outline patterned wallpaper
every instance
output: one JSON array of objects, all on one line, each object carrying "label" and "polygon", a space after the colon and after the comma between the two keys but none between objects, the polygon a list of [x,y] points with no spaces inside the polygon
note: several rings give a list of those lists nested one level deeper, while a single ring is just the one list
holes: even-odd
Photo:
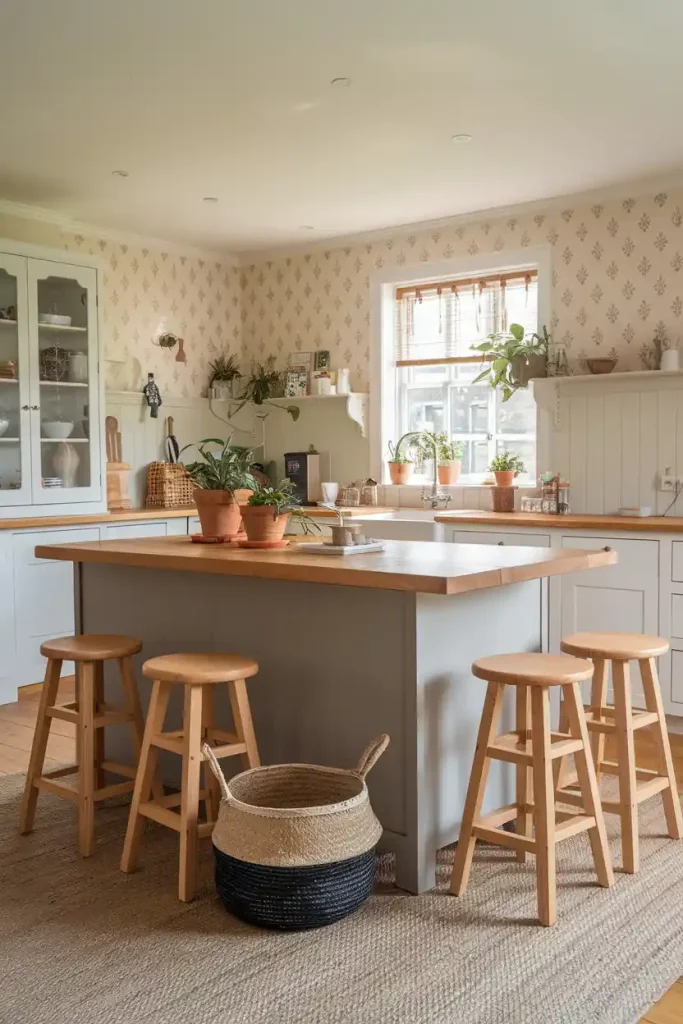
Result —
[{"label": "patterned wallpaper", "polygon": [[546,212],[528,212],[396,236],[378,241],[273,259],[242,269],[244,351],[261,357],[274,353],[283,364],[288,351],[328,348],[333,352],[333,367],[350,366],[355,390],[368,389],[370,304],[369,277],[373,269],[424,263],[550,243],[552,250],[552,332],[566,347],[571,369],[579,372],[587,355],[617,355],[617,370],[633,370],[658,366],[657,340],[675,344],[683,334],[683,192],[679,191],[586,205],[549,206]]},{"label": "patterned wallpaper", "polygon": [[[66,233],[57,226],[21,218],[0,217],[0,236],[69,251],[76,262],[79,252],[101,257],[104,264],[102,306],[105,361],[105,379],[106,389],[116,391],[139,390],[146,381],[147,372],[153,371],[163,394],[190,397],[205,396],[209,378],[208,364],[218,352],[228,349],[239,352],[241,341],[241,290],[239,269],[170,247],[168,251],[100,238]],[[164,350],[153,343],[160,327],[184,338],[185,364],[174,361],[178,349]]]}]

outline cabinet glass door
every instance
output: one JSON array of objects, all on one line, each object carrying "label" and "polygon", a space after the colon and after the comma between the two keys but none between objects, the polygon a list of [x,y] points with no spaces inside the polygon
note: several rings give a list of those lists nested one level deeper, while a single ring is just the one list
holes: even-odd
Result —
[{"label": "cabinet glass door", "polygon": [[30,448],[30,392],[27,281],[27,259],[0,252],[0,492],[0,505],[28,505],[31,499]]},{"label": "cabinet glass door", "polygon": [[28,265],[28,276],[32,366],[31,370],[32,468],[34,504],[79,502],[99,499],[101,494],[96,286],[96,270],[31,258]]}]

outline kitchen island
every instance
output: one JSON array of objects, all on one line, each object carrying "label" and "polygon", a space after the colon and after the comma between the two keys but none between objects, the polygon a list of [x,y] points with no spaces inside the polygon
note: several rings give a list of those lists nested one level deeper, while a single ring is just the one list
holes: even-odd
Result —
[{"label": "kitchen island", "polygon": [[[396,854],[396,884],[416,894],[434,886],[436,850],[457,838],[485,688],[469,674],[474,658],[509,651],[534,651],[544,647],[543,610],[547,577],[613,564],[614,551],[481,546],[423,542],[387,541],[383,552],[337,557],[306,553],[294,546],[280,551],[243,550],[237,547],[194,545],[187,536],[36,547],[36,557],[74,562],[77,624],[80,632],[123,632],[141,637],[144,658],[178,651],[233,651],[257,658],[261,670],[248,686],[262,762],[303,761],[347,767],[353,765],[369,740],[378,733],[389,732],[392,745],[369,779],[371,800],[384,829],[382,845]],[[515,787],[510,764],[492,765],[486,807],[509,803]],[[107,730],[107,743],[118,760],[131,755],[125,731]],[[115,671],[107,677],[108,703],[116,703]],[[172,782],[177,766],[170,755],[164,763],[165,779]],[[508,700],[503,728],[512,725],[512,702]],[[139,676],[143,704],[148,701],[148,683]],[[235,759],[223,763],[228,771],[241,770]]]}]

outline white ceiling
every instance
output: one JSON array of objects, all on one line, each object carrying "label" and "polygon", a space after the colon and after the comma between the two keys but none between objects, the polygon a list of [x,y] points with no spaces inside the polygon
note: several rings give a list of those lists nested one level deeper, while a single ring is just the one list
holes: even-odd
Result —
[{"label": "white ceiling", "polygon": [[[569,193],[683,168],[683,59],[683,5],[667,0],[514,0],[344,0],[13,0],[0,4],[0,197],[108,227],[234,252],[266,249]],[[470,145],[453,145],[450,137],[460,131],[474,136]],[[334,76],[350,77],[350,89],[330,88]],[[128,179],[112,176],[115,167],[129,171]],[[219,196],[219,204],[202,203],[206,195]]]}]

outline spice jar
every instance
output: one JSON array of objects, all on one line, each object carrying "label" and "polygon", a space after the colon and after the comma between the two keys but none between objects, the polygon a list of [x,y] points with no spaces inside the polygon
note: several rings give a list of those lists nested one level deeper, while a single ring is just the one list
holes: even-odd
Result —
[{"label": "spice jar", "polygon": [[369,477],[362,485],[360,489],[360,504],[364,506],[378,506],[378,482]]}]

